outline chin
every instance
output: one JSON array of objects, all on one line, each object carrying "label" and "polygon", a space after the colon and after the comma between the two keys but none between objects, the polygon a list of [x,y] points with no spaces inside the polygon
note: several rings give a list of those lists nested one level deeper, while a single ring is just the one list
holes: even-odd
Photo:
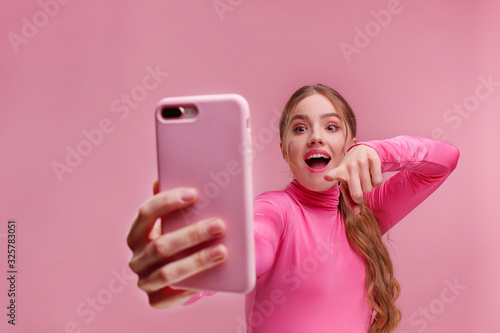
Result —
[{"label": "chin", "polygon": [[308,190],[318,192],[326,191],[337,185],[337,183],[333,182],[328,182],[323,179],[317,180],[316,181],[312,180],[311,180],[304,182],[298,179],[297,180],[301,185],[308,189]]}]

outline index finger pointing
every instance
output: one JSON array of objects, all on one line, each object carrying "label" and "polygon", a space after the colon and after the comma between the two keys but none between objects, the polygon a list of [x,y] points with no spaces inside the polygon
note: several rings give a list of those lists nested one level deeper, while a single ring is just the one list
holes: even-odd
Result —
[{"label": "index finger pointing", "polygon": [[329,171],[325,174],[324,179],[327,181],[333,181],[338,180],[336,181],[346,182],[347,180],[345,172],[345,170],[338,167],[335,168]]},{"label": "index finger pointing", "polygon": [[164,191],[154,196],[148,200],[140,207],[127,237],[128,246],[134,251],[138,248],[141,248],[148,243],[148,237],[154,226],[156,220],[161,217],[173,211],[189,206],[195,201],[197,194],[196,190],[188,188],[178,188],[175,189]]}]

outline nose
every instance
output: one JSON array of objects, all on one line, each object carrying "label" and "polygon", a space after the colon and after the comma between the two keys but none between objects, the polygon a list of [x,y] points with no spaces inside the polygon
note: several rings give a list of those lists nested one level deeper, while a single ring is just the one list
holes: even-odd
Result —
[{"label": "nose", "polygon": [[308,141],[308,145],[311,146],[315,144],[323,145],[325,141],[324,142],[324,138],[323,138],[318,130],[314,130],[313,132],[312,130],[310,137]]}]

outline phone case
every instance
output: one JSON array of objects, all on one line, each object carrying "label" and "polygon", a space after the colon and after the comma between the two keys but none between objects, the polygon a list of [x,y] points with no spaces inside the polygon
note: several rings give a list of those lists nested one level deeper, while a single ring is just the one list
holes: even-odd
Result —
[{"label": "phone case", "polygon": [[[228,256],[225,262],[172,286],[177,288],[245,293],[250,292],[255,283],[254,232],[253,234],[253,196],[252,189],[249,108],[244,97],[234,94],[199,96],[166,98],[161,100],[156,107],[156,123],[159,184],[160,191],[178,187],[192,187],[198,190],[198,200],[194,205],[163,217],[162,222],[162,233],[169,232],[210,217],[220,217],[226,224],[226,234],[210,243],[224,243],[228,250]],[[184,119],[165,119],[162,115],[162,109],[176,106],[195,107],[198,111],[196,118]],[[174,259],[186,256],[202,248],[198,246],[178,254]]]}]

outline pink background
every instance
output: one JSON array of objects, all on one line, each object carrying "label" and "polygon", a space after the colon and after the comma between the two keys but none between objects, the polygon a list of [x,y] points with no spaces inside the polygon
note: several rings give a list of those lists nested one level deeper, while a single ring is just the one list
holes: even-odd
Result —
[{"label": "pink background", "polygon": [[[3,1],[0,6],[1,57],[0,166],[0,326],[2,331],[58,333],[63,332],[242,332],[243,295],[219,294],[192,305],[161,312],[151,308],[126,265],[131,254],[124,239],[138,206],[151,195],[156,169],[153,111],[156,101],[167,96],[233,92],[245,95],[251,107],[253,134],[255,141],[254,182],[255,194],[281,188],[288,180],[287,166],[281,159],[275,116],[291,93],[301,85],[321,82],[335,87],[346,97],[358,115],[360,140],[388,138],[402,134],[443,138],[458,147],[462,154],[457,169],[440,189],[390,232],[394,261],[403,290],[400,302],[404,316],[398,332],[499,332],[500,219],[497,212],[498,164],[500,85],[483,86],[484,79],[500,83],[499,4],[493,0],[470,1],[388,0],[347,2],[338,0],[294,1],[193,0],[187,1]],[[7,220],[17,220],[17,265],[18,271],[17,326],[7,325],[7,288],[6,272]],[[52,164],[65,164],[68,147],[88,154],[58,178]],[[214,4],[225,5],[226,11],[218,14]],[[95,133],[92,145],[84,133]],[[155,81],[148,71],[160,71]],[[453,105],[465,104],[460,114]],[[100,125],[109,133],[96,134]],[[128,105],[120,99],[132,94]],[[350,47],[351,53],[343,53],[342,48]]]}]

